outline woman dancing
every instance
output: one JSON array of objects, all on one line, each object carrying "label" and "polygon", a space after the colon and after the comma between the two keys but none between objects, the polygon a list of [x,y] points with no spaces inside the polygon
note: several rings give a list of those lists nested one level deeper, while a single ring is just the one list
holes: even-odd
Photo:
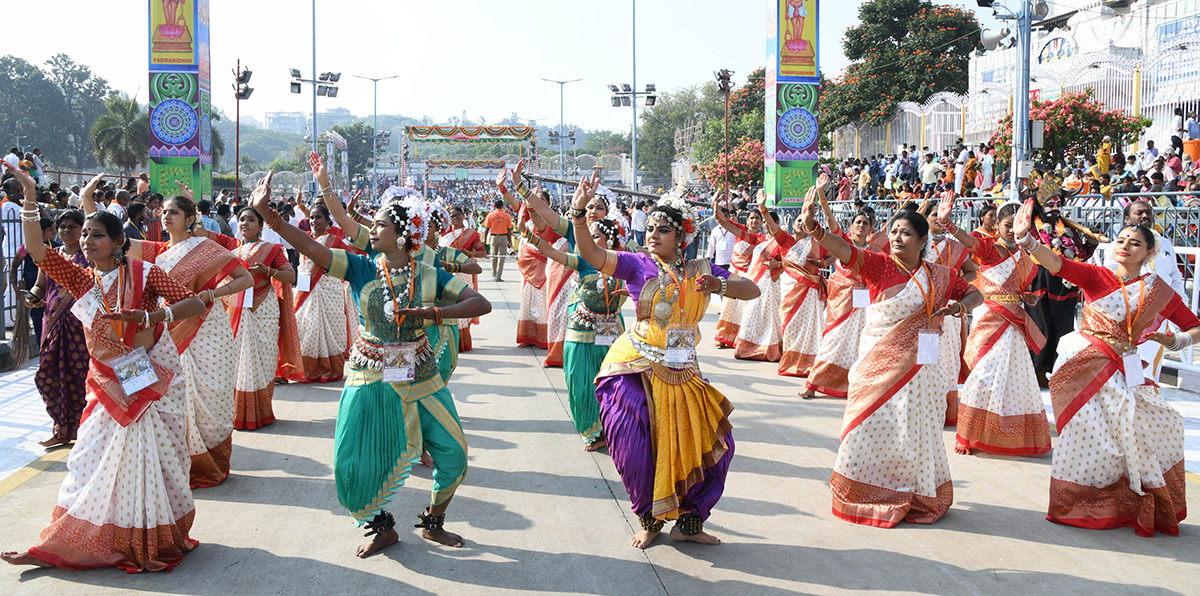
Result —
[{"label": "woman dancing", "polygon": [[[780,287],[783,296],[780,306],[782,317],[782,352],[777,373],[784,376],[809,377],[820,346],[824,304],[827,300],[827,288],[825,279],[821,276],[820,269],[828,257],[823,248],[804,231],[800,217],[792,222],[794,236],[788,239],[782,257],[784,277]],[[833,219],[820,186],[810,187],[810,193],[820,193],[822,205],[826,210],[828,219]]]},{"label": "woman dancing", "polygon": [[[839,262],[835,262],[835,270],[826,282],[827,298],[825,304],[825,325],[815,359],[805,384],[805,391],[800,394],[803,399],[812,399],[817,393],[838,398],[846,398],[848,394],[848,372],[859,356],[859,342],[865,322],[865,314],[871,300],[867,286]],[[880,250],[871,245],[871,240],[876,236],[873,210],[862,209],[853,216],[848,233],[840,228],[827,203],[822,201],[829,227],[828,232],[852,244],[856,249],[874,252],[888,252],[886,245]]]},{"label": "woman dancing", "polygon": [[[759,288],[761,295],[753,301],[742,305],[738,330],[734,343],[736,359],[778,362],[783,353],[782,338],[783,324],[780,306],[781,299],[780,282],[784,266],[783,256],[797,240],[780,227],[778,215],[766,208],[764,195],[759,191],[757,207],[757,215],[766,225],[768,233],[758,238],[752,251],[746,274]],[[719,225],[742,238],[746,236],[742,228],[730,222],[714,202],[714,216]]]},{"label": "woman dancing", "polygon": [[[449,210],[452,228],[441,236],[439,244],[452,248],[462,253],[474,261],[487,256],[486,249],[478,232],[466,226],[466,215],[462,207],[454,204]],[[478,317],[459,321],[459,353],[472,350],[472,342],[470,326],[480,323]],[[454,274],[458,278],[469,282],[472,289],[478,291],[478,274],[471,274],[461,271]]]},{"label": "woman dancing", "polygon": [[[45,308],[38,368],[34,381],[53,423],[53,435],[38,444],[48,448],[74,441],[86,403],[85,385],[88,368],[88,353],[83,329],[78,319],[70,312],[76,300],[68,290],[39,270],[37,279],[30,291],[32,298],[26,301],[31,308],[41,305]],[[58,215],[56,228],[62,245],[56,250],[69,261],[80,266],[88,266],[80,244],[80,235],[84,222],[84,216],[81,211],[69,210]]]},{"label": "woman dancing", "polygon": [[1050,451],[1051,443],[1048,420],[1029,351],[1039,352],[1045,343],[1045,338],[1029,316],[1023,306],[1036,304],[1036,298],[1028,289],[1037,273],[1037,265],[1016,247],[1013,224],[1019,206],[1013,202],[998,210],[998,240],[990,236],[976,237],[972,255],[980,265],[977,287],[985,295],[984,305],[974,322],[965,349],[965,356],[971,370],[960,397],[955,452],[969,455],[973,449],[1004,455],[1041,455]]},{"label": "woman dancing", "polygon": [[[923,257],[925,261],[948,267],[956,272],[968,282],[973,282],[977,274],[977,264],[970,259],[974,238],[957,228],[950,218],[954,202],[954,193],[947,191],[940,202],[925,201],[920,210],[927,218],[930,233]],[[965,381],[967,368],[963,362],[963,348],[967,334],[967,327],[959,316],[943,321],[942,340],[938,343],[942,354],[940,360],[947,379],[945,426],[953,426],[958,421],[959,384]]]},{"label": "woman dancing", "polygon": [[702,378],[694,352],[699,336],[697,324],[706,311],[711,293],[744,300],[757,298],[759,289],[752,281],[735,277],[704,259],[685,261],[681,255],[695,233],[693,212],[678,190],[664,196],[648,214],[646,243],[649,252],[619,253],[596,246],[588,232],[585,208],[599,180],[582,180],[574,198],[571,214],[579,254],[601,273],[624,280],[636,307],[637,323],[619,337],[609,351],[596,378],[600,415],[610,452],[643,528],[630,539],[633,546],[644,549],[658,536],[666,520],[677,520],[671,534],[672,539],[719,545],[719,539],[703,531],[703,523],[722,494],[734,447],[728,415],[733,408],[722,394]]},{"label": "woman dancing", "polygon": [[270,207],[267,193],[256,196],[254,206],[281,237],[333,276],[350,282],[361,311],[363,330],[350,355],[350,374],[345,381],[335,429],[334,473],[339,500],[359,525],[367,523],[369,541],[359,546],[355,555],[364,558],[399,541],[394,517],[385,510],[424,448],[432,457],[434,487],[430,506],[418,516],[423,538],[453,547],[463,546],[463,538],[444,529],[445,512],[466,471],[467,447],[452,397],[439,370],[440,356],[450,338],[441,332],[443,320],[479,316],[490,313],[491,303],[448,272],[415,259],[414,254],[428,230],[424,201],[414,197],[393,200],[398,189],[385,191],[371,227],[348,226],[332,205],[340,206],[320,157],[313,151],[309,161],[326,204],[351,239],[366,238],[367,255],[357,255],[324,246],[286,222]]},{"label": "woman dancing", "polygon": [[[240,292],[251,287],[253,280],[250,274],[226,248],[208,239],[187,186],[180,184],[184,194],[167,199],[160,214],[163,228],[169,235],[169,243],[132,241],[128,255],[155,264],[208,305],[207,312],[198,317],[170,322],[168,326],[176,347],[180,350],[180,363],[189,412],[186,418],[188,451],[191,456],[191,488],[216,486],[229,476],[235,401],[233,384],[237,375],[233,335],[227,314],[222,307],[212,308],[219,298]],[[83,211],[93,213],[97,208],[91,196],[103,173],[91,181],[81,194]]]},{"label": "woman dancing", "polygon": [[[131,572],[170,570],[198,543],[188,536],[196,512],[188,479],[189,462],[185,426],[187,411],[183,385],[175,378],[181,374],[179,354],[163,324],[202,315],[206,306],[156,266],[124,256],[130,243],[124,238],[120,219],[107,211],[88,215],[83,226],[81,248],[89,265],[82,265],[34,241],[26,249],[46,274],[76,298],[70,312],[81,321],[90,358],[86,387],[88,405],[67,462],[68,473],[61,486],[52,518],[36,545],[23,552],[3,552],[0,557],[8,563],[78,569],[112,566]],[[40,234],[36,188],[28,173],[4,164],[24,186],[23,231],[28,239]],[[135,385],[133,373],[150,377]]]},{"label": "woman dancing", "polygon": [[[1016,241],[1036,263],[1082,289],[1086,300],[1080,330],[1063,337],[1050,389],[1059,440],[1053,454],[1048,520],[1088,529],[1107,529],[1132,526],[1138,535],[1151,537],[1156,531],[1175,536],[1186,513],[1183,417],[1164,400],[1156,386],[1146,381],[1136,345],[1153,340],[1177,352],[1200,340],[1200,321],[1163,279],[1143,269],[1159,249],[1152,231],[1136,224],[1123,227],[1112,247],[1116,270],[1061,258],[1029,234],[1034,208],[1033,199],[1023,205],[1013,222]],[[1168,319],[1182,330],[1174,335],[1157,331]]]},{"label": "woman dancing", "polygon": [[[240,430],[255,430],[275,422],[272,403],[275,380],[293,375],[304,376],[303,365],[291,288],[297,278],[282,245],[261,240],[264,219],[253,207],[247,206],[238,210],[238,228],[242,240],[211,233],[211,238],[235,254],[253,276],[254,286],[240,294],[224,297],[224,306],[229,316],[235,339],[234,349],[237,363],[234,427]],[[253,192],[256,196],[270,191],[263,187],[268,178],[262,178]]]},{"label": "woman dancing", "polygon": [[[578,272],[580,280],[570,302],[564,353],[564,366],[570,411],[577,431],[582,436],[586,452],[596,451],[606,446],[596,393],[595,378],[611,346],[624,328],[624,320],[620,311],[627,297],[622,280],[603,274],[576,254],[564,253],[531,233],[527,240],[550,259]],[[601,219],[589,224],[593,241],[607,250],[621,251],[627,240],[616,222],[609,219]]]},{"label": "woman dancing", "polygon": [[[737,239],[731,256],[730,273],[743,276],[748,274],[748,270],[753,259],[758,246],[767,240],[770,236],[760,233],[764,217],[757,211],[749,211],[745,225],[726,219],[719,208],[714,212],[714,216],[720,213],[721,226],[734,234]],[[721,309],[715,332],[715,345],[719,348],[735,348],[740,331],[745,304],[737,299],[729,300],[722,298]]]},{"label": "woman dancing", "polygon": [[831,480],[834,515],[849,522],[888,528],[902,521],[930,524],[943,516],[953,502],[953,492],[947,456],[941,433],[945,415],[946,377],[940,364],[937,344],[946,339],[941,320],[947,315],[960,317],[983,301],[981,295],[950,268],[926,262],[923,255],[929,236],[928,220],[917,212],[902,210],[896,216],[889,231],[890,252],[888,256],[860,249],[821,228],[814,219],[815,207],[810,199],[804,210],[805,229],[870,289],[871,305],[866,311],[858,358],[850,370],[848,399],[838,453]]},{"label": "woman dancing", "polygon": [[[299,286],[295,296],[295,315],[303,364],[302,375],[294,371],[288,379],[305,383],[328,383],[340,381],[344,374],[345,359],[349,351],[357,322],[357,315],[344,281],[330,276],[310,259],[301,256],[298,274],[307,277],[308,291]],[[332,218],[328,209],[323,205],[315,205],[307,210],[313,239],[330,249],[347,249],[348,247],[339,236],[331,232]]]}]

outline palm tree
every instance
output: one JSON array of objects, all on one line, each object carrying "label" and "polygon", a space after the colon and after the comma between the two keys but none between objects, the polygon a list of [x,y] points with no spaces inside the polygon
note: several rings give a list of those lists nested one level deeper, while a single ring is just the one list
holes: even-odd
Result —
[{"label": "palm tree", "polygon": [[148,111],[135,100],[121,94],[112,94],[105,101],[106,112],[99,116],[93,124],[90,135],[96,158],[99,163],[115,165],[124,174],[134,171],[138,166],[148,161],[149,145],[149,124]]}]

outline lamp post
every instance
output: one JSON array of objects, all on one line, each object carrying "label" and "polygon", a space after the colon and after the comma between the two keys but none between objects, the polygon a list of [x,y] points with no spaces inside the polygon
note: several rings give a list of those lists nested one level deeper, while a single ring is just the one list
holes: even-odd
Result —
[{"label": "lamp post", "polygon": [[[322,96],[336,98],[338,94],[338,88],[336,84],[340,79],[341,73],[327,72],[316,74],[315,65],[315,1],[314,4],[314,79],[303,79],[300,70],[293,68],[289,69],[292,80],[290,84],[290,92],[297,94],[301,93],[303,83],[311,84],[313,88],[313,101],[311,134],[312,138],[312,151],[319,154],[318,145],[316,96]],[[315,197],[316,189],[315,177],[310,184],[310,191]]]},{"label": "lamp post", "polygon": [[380,81],[396,78],[400,75],[394,75],[376,78],[359,75],[352,75],[357,78],[373,81],[373,93],[374,99],[373,116],[374,122],[373,126],[372,153],[372,178],[371,195],[378,193],[378,186],[377,147],[379,135],[378,128],[377,93],[377,86]]},{"label": "lamp post", "polygon": [[619,89],[617,85],[609,84],[609,88],[612,93],[611,102],[612,107],[620,107],[633,106],[632,167],[632,175],[633,189],[638,190],[637,173],[637,104],[638,98],[644,96],[646,107],[653,107],[656,103],[656,84],[646,84],[645,91],[637,91],[629,84],[622,84]]},{"label": "lamp post", "polygon": [[235,156],[235,200],[240,198],[240,101],[249,98],[254,90],[247,85],[253,72],[248,69],[242,69],[239,58],[237,61],[237,67],[234,72],[235,78],[235,85],[233,86],[235,93],[236,101]]},{"label": "lamp post", "polygon": [[[564,94],[565,84],[582,81],[582,78],[570,80],[557,80],[542,78],[541,80],[553,83],[559,84],[560,88],[560,125],[558,133],[560,150],[559,154],[560,160],[560,178],[565,179],[565,162],[564,131]],[[560,189],[560,199],[566,190]]]},{"label": "lamp post", "polygon": [[[1013,97],[1013,135],[1010,181],[1012,191],[1019,200],[1020,192],[1021,162],[1029,159],[1032,153],[1029,125],[1029,102],[1031,43],[1031,30],[1033,21],[1043,19],[1049,12],[1048,3],[1044,0],[1019,0],[1019,9],[1015,12],[1006,6],[998,5],[992,0],[976,0],[980,7],[994,9],[993,16],[998,19],[1016,21],[1017,59],[1015,83],[1016,88]],[[1006,28],[999,36],[989,31],[983,31],[981,37],[985,49],[996,49],[1000,40],[1009,35]]]},{"label": "lamp post", "polygon": [[730,163],[728,135],[729,123],[729,106],[730,94],[732,87],[731,76],[734,72],[727,69],[721,69],[715,72],[719,92],[723,94],[725,111],[724,122],[724,154],[725,158],[724,179],[725,193],[728,198],[730,190],[728,176]]}]

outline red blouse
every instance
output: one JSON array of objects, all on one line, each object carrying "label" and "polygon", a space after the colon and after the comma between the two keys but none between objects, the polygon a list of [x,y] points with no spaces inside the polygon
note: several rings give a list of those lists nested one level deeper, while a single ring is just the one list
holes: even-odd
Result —
[{"label": "red blouse", "polygon": [[[850,271],[868,286],[873,301],[889,288],[907,283],[910,277],[896,262],[893,257],[851,246]],[[950,278],[950,286],[947,291],[947,299],[960,301],[971,287],[956,271]],[[945,304],[934,304],[935,308],[939,308]],[[931,267],[940,265],[926,264]]]},{"label": "red blouse", "polygon": [[[74,263],[64,257],[57,251],[49,250],[39,266],[49,277],[69,291],[77,299],[85,295],[96,284],[92,269]],[[135,306],[122,304],[122,308],[136,308],[142,310],[152,311],[158,309],[160,297],[170,305],[193,296],[191,292],[173,279],[159,267],[150,263],[144,263],[149,267],[146,286],[143,292],[142,304]]]},{"label": "red blouse", "polygon": [[[1086,301],[1095,301],[1121,289],[1121,282],[1115,273],[1106,267],[1064,259],[1058,276],[1080,287]],[[1200,318],[1186,306],[1178,294],[1173,292],[1168,305],[1159,315],[1174,323],[1185,331],[1200,326]],[[1134,283],[1146,276],[1127,280],[1125,286]]]},{"label": "red blouse", "polygon": [[739,230],[738,237],[739,241],[744,241],[752,245],[757,245],[770,239],[772,235],[765,233],[750,233],[746,225],[733,221],[729,221],[727,222]]}]

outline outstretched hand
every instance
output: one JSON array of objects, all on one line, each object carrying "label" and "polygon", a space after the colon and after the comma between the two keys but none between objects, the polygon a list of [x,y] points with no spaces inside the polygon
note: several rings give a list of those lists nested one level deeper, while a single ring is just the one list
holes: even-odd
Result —
[{"label": "outstretched hand", "polygon": [[930,317],[941,317],[953,315],[956,316],[963,314],[966,310],[965,306],[959,302],[955,301],[949,301],[945,306],[935,311]]},{"label": "outstretched hand", "polygon": [[181,195],[190,200],[194,200],[194,193],[192,189],[188,185],[184,183],[180,180],[175,180],[176,183],[180,190]]},{"label": "outstretched hand", "polygon": [[251,196],[251,204],[258,213],[265,218],[267,213],[271,212],[271,208],[269,204],[271,192],[271,183],[273,176],[273,169],[256,184]]},{"label": "outstretched hand", "polygon": [[948,225],[950,221],[950,217],[955,203],[955,196],[950,193],[948,197],[940,202],[938,207],[937,218],[938,223],[944,227]]},{"label": "outstretched hand", "polygon": [[309,153],[309,162],[310,168],[314,177],[318,182],[320,187],[325,187],[329,186],[329,180],[326,166],[318,153],[314,151]]},{"label": "outstretched hand", "polygon": [[506,192],[506,186],[508,179],[508,170],[505,168],[501,168],[497,175],[495,182],[497,188],[502,192]]},{"label": "outstretched hand", "polygon": [[5,168],[10,171],[15,178],[21,183],[25,193],[25,199],[28,201],[36,201],[36,183],[28,172],[6,161],[0,160],[0,164]]},{"label": "outstretched hand", "polygon": [[93,192],[97,188],[101,181],[106,175],[105,173],[99,173],[90,180],[85,186],[83,190],[84,193],[89,193]]},{"label": "outstretched hand", "polygon": [[1014,237],[1018,239],[1022,238],[1028,234],[1031,228],[1034,205],[1034,199],[1028,199],[1020,208],[1014,218],[1013,227]]}]

